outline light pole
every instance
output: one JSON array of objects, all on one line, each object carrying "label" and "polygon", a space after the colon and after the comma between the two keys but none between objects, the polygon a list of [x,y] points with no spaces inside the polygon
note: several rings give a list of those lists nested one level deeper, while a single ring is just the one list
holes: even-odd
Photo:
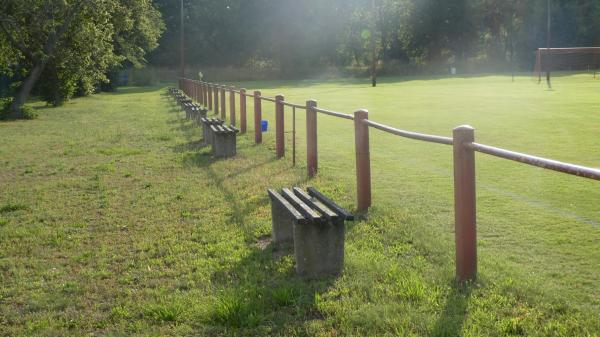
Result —
[{"label": "light pole", "polygon": [[181,0],[180,5],[181,12],[180,33],[180,77],[183,78],[185,77],[185,69],[184,50],[185,52],[184,43],[184,2],[185,1]]},{"label": "light pole", "polygon": [[551,0],[547,0],[547,57],[548,59],[546,63],[546,78],[548,87],[551,88],[550,62],[551,58],[550,56],[551,38]]}]

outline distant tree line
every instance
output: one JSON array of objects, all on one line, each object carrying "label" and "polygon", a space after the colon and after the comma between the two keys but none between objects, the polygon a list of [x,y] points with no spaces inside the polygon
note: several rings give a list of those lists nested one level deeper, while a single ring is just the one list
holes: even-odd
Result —
[{"label": "distant tree line", "polygon": [[100,86],[110,84],[110,78],[124,67],[140,67],[146,63],[145,55],[158,46],[158,40],[164,28],[160,13],[155,9],[151,0],[0,0],[0,78],[11,83],[8,94],[11,98],[3,101],[5,113],[9,118],[26,118],[22,107],[32,92],[40,96],[49,103],[57,106],[74,95],[87,95],[97,90]]},{"label": "distant tree line", "polygon": [[[383,68],[391,68],[401,73],[439,72],[453,65],[460,71],[493,71],[532,70],[535,50],[546,45],[547,0],[263,0],[185,0],[186,59],[188,64],[199,67],[220,66],[248,67],[278,67],[283,76],[303,75],[313,69],[329,66],[355,66],[369,68],[374,62]],[[552,47],[600,46],[600,0],[552,0]],[[177,68],[179,57],[179,5],[174,0],[155,0],[155,4],[162,13],[168,29],[160,41],[160,46],[149,58],[152,64]]]}]

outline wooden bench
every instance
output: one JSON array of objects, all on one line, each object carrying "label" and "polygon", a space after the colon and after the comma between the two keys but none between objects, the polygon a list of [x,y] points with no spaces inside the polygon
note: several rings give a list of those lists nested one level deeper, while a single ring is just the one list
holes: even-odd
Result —
[{"label": "wooden bench", "polygon": [[199,105],[195,103],[192,103],[192,106],[190,112],[190,119],[198,126],[200,126],[200,119],[204,117],[206,117],[207,113],[208,110],[203,108]]},{"label": "wooden bench", "polygon": [[214,157],[219,158],[227,158],[232,157],[236,155],[236,137],[239,130],[232,126],[218,125],[211,125],[210,127],[213,135],[212,142],[212,153]]},{"label": "wooden bench", "polygon": [[197,110],[195,112],[195,116],[193,119],[194,121],[199,127],[203,125],[202,124],[201,119],[207,117],[208,109],[202,107],[198,105],[197,108]]},{"label": "wooden bench", "polygon": [[272,218],[272,236],[273,242],[279,244],[293,242],[297,273],[303,277],[316,278],[324,276],[337,275],[342,271],[344,256],[345,220],[354,221],[354,216],[315,189],[310,187],[307,192],[295,186],[292,190],[285,188],[279,192],[269,188],[268,193],[271,200]]},{"label": "wooden bench", "polygon": [[211,126],[216,125],[221,125],[225,122],[224,121],[216,118],[209,118],[205,117],[200,119],[203,129],[203,141],[205,145],[212,145],[213,143],[213,136],[214,136],[212,131]]},{"label": "wooden bench", "polygon": [[174,97],[179,91],[178,89],[173,87],[169,87],[168,89],[167,87],[167,94],[170,96]]}]

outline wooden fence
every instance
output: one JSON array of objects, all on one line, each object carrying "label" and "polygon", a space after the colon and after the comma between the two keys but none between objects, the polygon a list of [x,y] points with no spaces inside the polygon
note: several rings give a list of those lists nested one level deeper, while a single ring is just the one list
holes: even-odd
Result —
[{"label": "wooden fence", "polygon": [[[328,110],[317,107],[317,101],[309,100],[303,105],[287,102],[281,94],[274,98],[263,97],[259,90],[250,95],[244,90],[211,83],[180,78],[179,86],[185,93],[200,104],[217,113],[219,112],[219,95],[221,99],[221,119],[226,117],[225,97],[228,92],[230,96],[230,123],[236,125],[235,97],[236,93],[240,100],[240,131],[246,133],[246,97],[252,97],[254,101],[254,121],[255,143],[262,143],[261,121],[262,117],[262,101],[275,103],[275,137],[277,158],[285,156],[284,129],[284,106],[293,108],[306,110],[307,175],[314,178],[318,170],[317,113],[319,113],[353,121],[355,132],[356,175],[357,193],[357,211],[366,212],[371,205],[371,184],[369,132],[371,128],[384,132],[406,138],[453,147],[455,232],[456,276],[459,281],[467,281],[476,279],[477,267],[475,161],[475,152],[481,153],[546,169],[600,181],[600,170],[539,157],[481,144],[475,142],[474,128],[467,126],[459,126],[454,129],[451,138],[402,130],[369,120],[367,110],[359,110],[351,114]],[[214,92],[214,105],[212,96]]]}]

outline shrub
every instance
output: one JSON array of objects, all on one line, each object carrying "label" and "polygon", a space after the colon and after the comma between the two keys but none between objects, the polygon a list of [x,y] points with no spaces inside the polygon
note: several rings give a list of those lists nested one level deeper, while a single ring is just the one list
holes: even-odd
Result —
[{"label": "shrub", "polygon": [[[4,120],[8,118],[12,102],[12,98],[0,98],[0,120]],[[23,115],[23,119],[29,119],[27,120],[35,119],[39,116],[38,112],[34,109],[28,106],[22,106],[21,111]]]},{"label": "shrub", "polygon": [[23,118],[29,120],[35,119],[39,117],[39,115],[38,111],[29,106],[23,106],[21,109],[22,115],[23,113]]}]

